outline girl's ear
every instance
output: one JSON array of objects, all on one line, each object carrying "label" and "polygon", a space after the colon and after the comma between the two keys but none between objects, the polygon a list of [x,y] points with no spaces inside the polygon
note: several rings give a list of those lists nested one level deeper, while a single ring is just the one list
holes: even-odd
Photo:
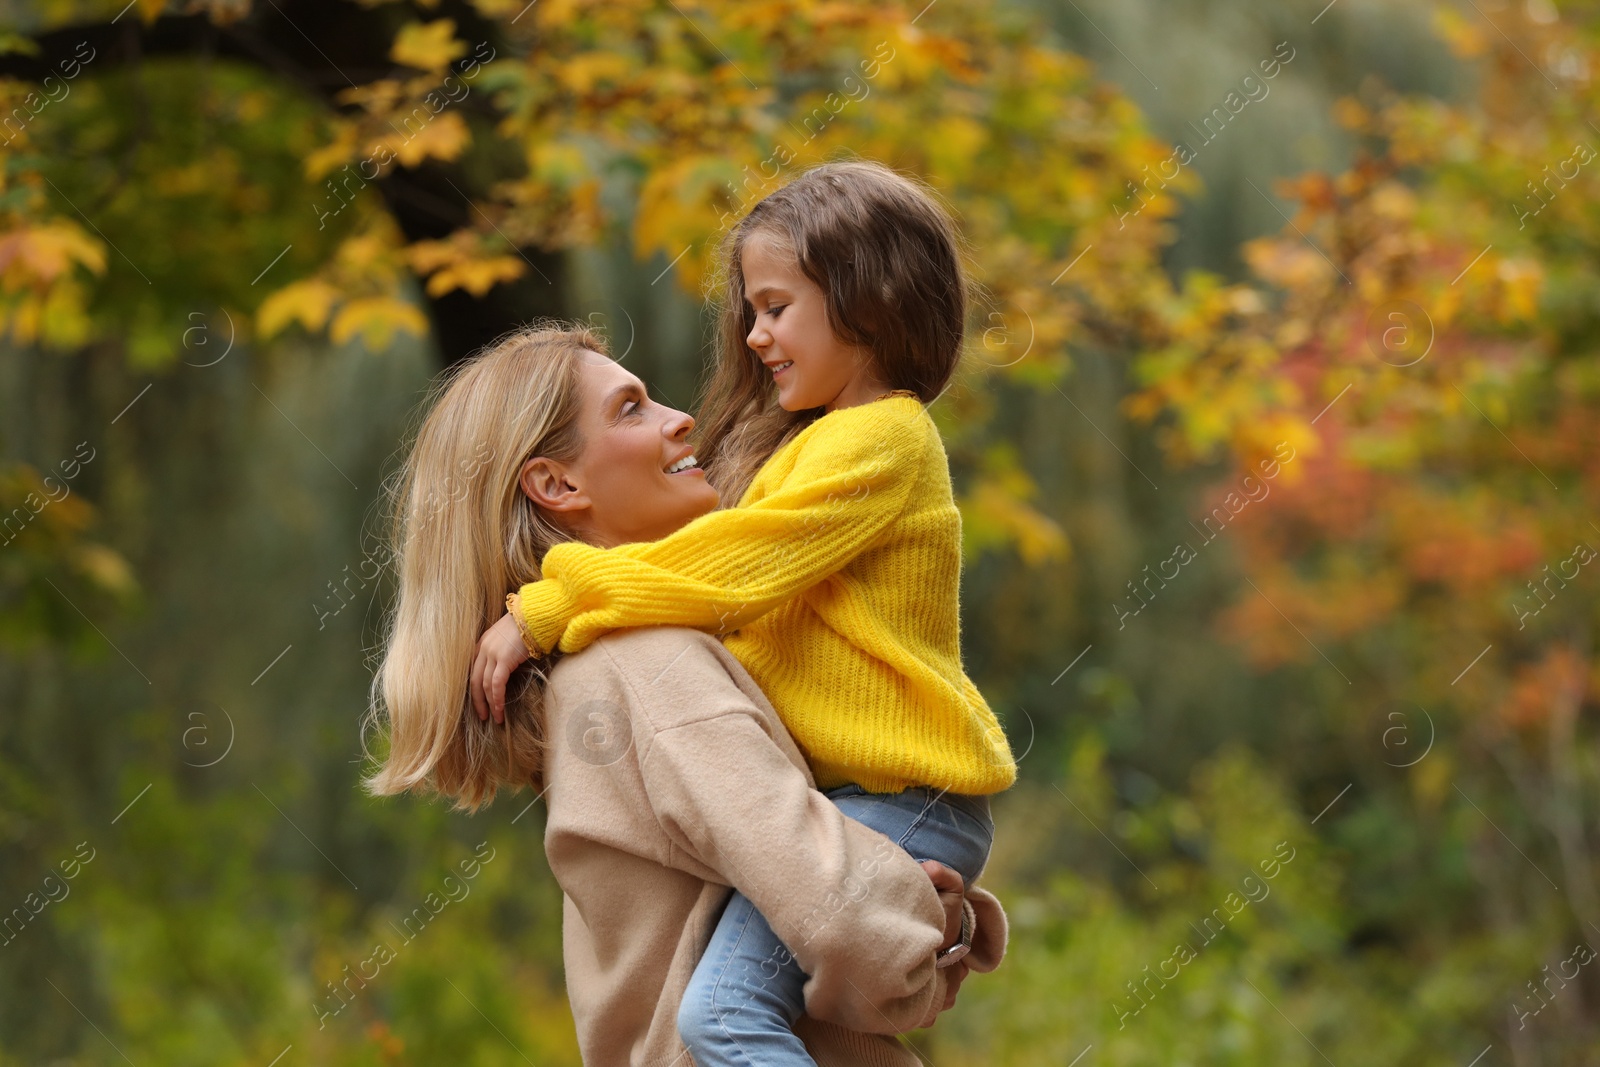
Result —
[{"label": "girl's ear", "polygon": [[573,481],[568,470],[564,465],[543,457],[533,457],[524,464],[519,479],[519,485],[523,493],[537,505],[547,510],[564,512],[584,510],[592,506],[589,498]]}]

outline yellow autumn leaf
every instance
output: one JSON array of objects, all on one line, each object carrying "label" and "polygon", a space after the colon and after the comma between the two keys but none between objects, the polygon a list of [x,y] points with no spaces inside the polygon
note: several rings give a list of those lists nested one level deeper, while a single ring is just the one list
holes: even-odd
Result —
[{"label": "yellow autumn leaf", "polygon": [[86,543],[76,546],[73,552],[73,564],[79,572],[103,589],[118,594],[130,593],[136,590],[137,583],[128,560],[118,552],[99,544]]},{"label": "yellow autumn leaf", "polygon": [[0,235],[0,278],[4,279],[6,289],[13,291],[26,285],[49,284],[70,270],[75,262],[97,274],[105,271],[105,248],[72,222],[57,220]]},{"label": "yellow autumn leaf", "polygon": [[469,51],[467,45],[454,37],[455,21],[447,18],[427,23],[409,23],[400,30],[390,50],[390,58],[399,63],[419,69],[436,72],[442,71],[454,60]]},{"label": "yellow autumn leaf", "polygon": [[394,109],[405,95],[405,86],[401,81],[385,78],[339,90],[335,95],[335,101],[340,104],[355,105],[372,114],[380,114]]},{"label": "yellow autumn leaf", "polygon": [[1543,271],[1538,261],[1530,258],[1507,258],[1498,263],[1495,277],[1502,285],[1502,300],[1500,309],[1502,321],[1527,320],[1533,318],[1537,311],[1539,296],[1543,286]]},{"label": "yellow autumn leaf", "polygon": [[466,290],[476,297],[480,297],[499,282],[514,280],[526,272],[523,260],[510,256],[496,256],[482,259],[463,259],[434,274],[425,287],[429,296],[438,297],[458,288]]},{"label": "yellow autumn leaf", "polygon": [[958,502],[963,518],[963,551],[970,558],[988,549],[1014,545],[1022,559],[1030,565],[1067,557],[1071,549],[1068,539],[1061,526],[1029,504],[1037,493],[1037,486],[1022,465],[1016,449],[1007,443],[990,448],[984,456],[983,470],[971,492]]},{"label": "yellow autumn leaf", "polygon": [[1443,330],[1452,324],[1464,302],[1465,288],[1451,285],[1439,288],[1431,294],[1432,299],[1426,303],[1429,315],[1438,329]]},{"label": "yellow autumn leaf", "polygon": [[1437,36],[1444,40],[1453,54],[1459,58],[1466,59],[1483,54],[1489,43],[1489,36],[1481,26],[1453,10],[1440,6],[1432,11],[1432,27]]},{"label": "yellow autumn leaf", "polygon": [[1359,131],[1365,129],[1374,121],[1370,110],[1356,98],[1351,96],[1344,96],[1336,100],[1330,109],[1334,119],[1342,128]]},{"label": "yellow autumn leaf", "polygon": [[1300,290],[1324,283],[1332,274],[1333,268],[1319,252],[1296,239],[1292,241],[1273,236],[1246,241],[1241,250],[1243,257],[1259,277],[1288,289]]},{"label": "yellow autumn leaf", "polygon": [[[51,280],[69,270],[72,264],[80,264],[97,275],[105,270],[106,254],[104,246],[75,224],[68,222],[54,222],[36,230],[33,245],[33,261],[39,274]],[[46,272],[47,263],[50,269]]]},{"label": "yellow autumn leaf", "polygon": [[1406,185],[1397,181],[1386,181],[1379,184],[1372,192],[1370,201],[1374,214],[1392,224],[1407,225],[1417,212],[1418,199],[1415,193]]},{"label": "yellow autumn leaf", "polygon": [[152,24],[159,18],[166,6],[166,0],[138,0],[139,16],[146,25]]},{"label": "yellow autumn leaf", "polygon": [[565,87],[580,95],[590,93],[602,82],[614,82],[626,80],[632,71],[638,68],[637,62],[617,53],[601,52],[587,52],[559,65],[555,72],[558,79]]},{"label": "yellow autumn leaf", "polygon": [[389,347],[396,329],[403,329],[417,337],[426,336],[429,327],[426,317],[415,305],[389,296],[377,296],[350,301],[339,311],[330,328],[330,339],[337,344],[347,343],[359,333],[366,348],[374,352],[383,351]]},{"label": "yellow autumn leaf", "polygon": [[348,123],[340,123],[333,141],[313,151],[306,157],[303,169],[308,180],[315,181],[350,161],[356,150],[357,136],[355,125]]},{"label": "yellow autumn leaf", "polygon": [[28,345],[33,343],[38,335],[41,317],[41,302],[37,298],[25,296],[20,299],[0,305],[0,336],[6,336],[19,345]]},{"label": "yellow autumn leaf", "polygon": [[73,276],[68,275],[50,287],[46,294],[36,299],[39,310],[38,338],[44,345],[61,350],[78,349],[90,339],[92,323],[87,312],[88,292]]},{"label": "yellow autumn leaf", "polygon": [[1168,398],[1159,391],[1152,388],[1131,394],[1122,401],[1120,406],[1130,419],[1143,423],[1151,422],[1164,410],[1168,403]]},{"label": "yellow autumn leaf", "polygon": [[443,112],[415,131],[403,138],[398,135],[387,138],[385,143],[391,148],[400,164],[407,167],[415,167],[427,158],[435,158],[448,162],[457,159],[471,140],[470,131],[461,117],[454,112]]},{"label": "yellow autumn leaf", "polygon": [[545,30],[559,30],[571,25],[575,19],[581,17],[584,0],[541,0],[534,7],[533,14],[538,26]]},{"label": "yellow autumn leaf", "polygon": [[965,554],[970,558],[986,550],[1014,544],[1022,560],[1030,566],[1067,558],[1070,548],[1067,536],[1058,524],[1032,507],[1009,486],[986,480],[979,483],[971,494],[961,500]]},{"label": "yellow autumn leaf", "polygon": [[403,255],[413,270],[422,275],[430,274],[460,259],[463,253],[458,243],[453,240],[425,240],[416,242],[404,248]]},{"label": "yellow autumn leaf", "polygon": [[392,261],[395,251],[396,234],[392,232],[392,226],[385,224],[351,236],[342,241],[335,254],[335,261],[341,278],[369,278],[379,274],[392,275]]},{"label": "yellow autumn leaf", "polygon": [[[937,120],[929,130],[926,145],[932,159],[945,163],[945,172],[958,172],[957,161],[975,158],[987,141],[990,129],[984,124],[962,115],[949,115]],[[842,111],[843,117],[849,118],[847,111]]]},{"label": "yellow autumn leaf", "polygon": [[540,180],[561,187],[574,185],[589,173],[590,169],[581,148],[574,143],[555,140],[541,140],[529,146],[527,156],[531,173]]},{"label": "yellow autumn leaf", "polygon": [[308,332],[319,332],[327,321],[329,313],[339,294],[334,287],[323,281],[314,278],[293,283],[273,293],[261,304],[256,316],[258,332],[263,339],[274,336],[292,322],[297,322]]},{"label": "yellow autumn leaf", "polygon": [[1236,455],[1247,470],[1260,469],[1259,465],[1275,459],[1279,462],[1285,484],[1293,484],[1300,480],[1304,471],[1304,465],[1294,461],[1317,454],[1321,449],[1321,441],[1316,429],[1308,422],[1289,414],[1278,414],[1241,422],[1235,433],[1234,448]]},{"label": "yellow autumn leaf", "polygon": [[17,53],[28,55],[37,55],[40,51],[39,45],[30,38],[21,35],[9,30],[0,30],[0,54]]},{"label": "yellow autumn leaf", "polygon": [[738,175],[726,159],[708,155],[688,155],[651,173],[640,189],[634,227],[635,255],[642,258],[658,251],[674,262],[677,277],[691,292],[699,285],[710,246],[704,239],[719,230],[718,205]]}]

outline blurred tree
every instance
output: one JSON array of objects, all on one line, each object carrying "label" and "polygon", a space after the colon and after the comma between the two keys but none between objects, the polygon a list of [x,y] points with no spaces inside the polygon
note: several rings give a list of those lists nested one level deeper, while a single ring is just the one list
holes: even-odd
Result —
[{"label": "blurred tree", "polygon": [[[32,298],[9,306],[4,322],[15,339],[67,342],[105,334],[115,310],[105,286],[81,294],[69,271],[77,263],[101,272],[110,242],[138,253],[120,261],[162,289],[189,281],[191,271],[214,280],[229,306],[257,310],[263,335],[277,331],[290,317],[342,337],[363,329],[379,348],[388,329],[423,331],[423,323],[396,287],[397,247],[482,232],[492,246],[519,259],[518,271],[488,258],[463,276],[460,264],[427,294],[433,334],[447,361],[458,359],[526,317],[561,314],[561,257],[531,239],[512,244],[475,205],[498,179],[517,169],[516,153],[468,152],[474,125],[486,136],[501,116],[474,82],[485,61],[506,45],[496,25],[469,4],[450,2],[426,31],[406,5],[323,4],[297,0],[255,6],[222,2],[165,15],[166,3],[144,1],[134,10],[114,4],[49,3],[32,10],[37,29],[8,35],[0,75],[9,77],[4,130],[14,255],[8,292],[30,285]],[[286,98],[302,125],[326,120],[293,104],[314,100],[328,115],[366,113],[384,127],[381,163],[376,142],[329,153],[318,133],[275,130],[277,147],[300,153],[303,175],[273,174],[285,196],[249,196],[254,158],[206,136],[205,125],[267,123]],[[273,225],[252,228],[243,243],[212,242],[203,263],[182,264],[144,244],[117,242],[118,226],[103,229],[103,215],[135,202],[148,209],[151,198],[210,200],[202,221],[239,224],[264,213]],[[98,138],[112,154],[101,160],[84,157],[81,137],[62,142],[61,107],[72,91],[120,73],[130,106]],[[150,99],[143,85],[145,68],[180,58],[196,71],[240,65],[260,73],[249,92],[235,78],[199,79],[195,95],[181,102]],[[293,244],[316,249],[279,267],[278,277],[306,264],[341,263],[337,305],[332,290],[294,290],[261,308],[262,297],[282,283],[250,288],[279,253]],[[190,321],[170,313],[143,323],[150,360],[173,350]],[[334,230],[346,247],[330,246],[323,229],[370,184],[391,224],[379,227],[372,193]],[[472,54],[450,38],[457,25],[476,45]],[[437,249],[425,263],[432,273],[468,255],[440,261]],[[180,165],[174,134],[192,142]],[[362,225],[381,228],[383,236],[362,238]],[[201,120],[181,135],[180,115]]]},{"label": "blurred tree", "polygon": [[[1133,415],[1156,421],[1170,456],[1182,463],[1226,451],[1248,475],[1271,440],[1289,441],[1300,457],[1284,466],[1272,506],[1237,529],[1247,579],[1219,618],[1263,670],[1287,666],[1339,744],[1321,762],[1361,790],[1332,832],[1373,850],[1356,868],[1354,923],[1366,940],[1405,946],[1420,973],[1439,973],[1496,945],[1504,999],[1471,1025],[1512,1048],[1519,1062],[1579,1063],[1600,1032],[1585,982],[1534,1024],[1547,1002],[1521,981],[1600,933],[1592,811],[1600,779],[1592,713],[1599,681],[1593,645],[1600,478],[1593,428],[1600,418],[1595,188],[1597,23],[1592,8],[1575,7],[1566,21],[1548,4],[1480,11],[1435,10],[1438,35],[1479,73],[1478,98],[1460,107],[1397,93],[1374,80],[1336,103],[1334,115],[1362,141],[1357,162],[1342,174],[1309,173],[1277,188],[1299,208],[1284,232],[1244,246],[1257,282],[1199,288],[1178,305],[1164,340],[1135,361],[1145,388],[1127,402]],[[1418,862],[1372,834],[1379,814],[1421,824],[1403,837],[1436,863],[1432,877],[1396,878]],[[1439,898],[1466,892],[1473,902],[1440,909]]]},{"label": "blurred tree", "polygon": [[[34,30],[0,40],[7,137],[0,236],[11,248],[0,329],[15,342],[66,347],[119,336],[143,366],[171,365],[203,295],[243,337],[269,338],[292,326],[381,349],[397,330],[425,331],[407,286],[423,279],[435,338],[450,361],[520,320],[562,310],[560,251],[595,241],[609,220],[627,219],[637,255],[659,255],[687,288],[699,290],[719,229],[802,167],[848,150],[927,176],[959,210],[988,299],[976,315],[975,369],[1039,385],[1062,374],[1069,340],[1121,342],[1144,306],[1167,291],[1157,258],[1164,217],[1193,180],[1181,175],[1129,224],[1114,207],[1129,179],[1166,155],[1118,93],[1094,82],[1084,62],[1035,38],[1029,21],[1006,12],[852,8],[823,3],[732,5],[693,15],[657,2],[441,5],[241,5],[219,1],[188,15],[163,14],[164,4],[45,5]],[[968,432],[953,436],[985,483],[965,495],[977,547],[1017,544],[1031,561],[1062,551],[1061,531],[1032,507],[1030,478]],[[219,61],[257,73],[190,77],[197,98],[166,104],[208,118],[177,145],[151,135],[171,125],[143,71],[159,58],[184,57],[200,73]],[[979,427],[982,401],[964,394],[951,402],[947,427]],[[1057,284],[1090,245],[1097,246],[1097,269]],[[270,129],[274,173],[257,176],[252,148],[265,149]],[[284,174],[285,149],[298,157],[299,175]],[[309,94],[327,110],[309,115],[300,101]],[[77,159],[74,142],[99,154]]]}]

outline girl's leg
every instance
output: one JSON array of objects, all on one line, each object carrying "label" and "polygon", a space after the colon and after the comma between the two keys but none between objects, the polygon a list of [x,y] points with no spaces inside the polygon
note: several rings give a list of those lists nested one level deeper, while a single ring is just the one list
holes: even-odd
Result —
[{"label": "girl's leg", "polygon": [[801,1041],[792,1030],[804,1009],[803,991],[806,975],[754,906],[739,892],[731,896],[686,990],[677,1018],[679,1034],[699,1067],[816,1067]]}]

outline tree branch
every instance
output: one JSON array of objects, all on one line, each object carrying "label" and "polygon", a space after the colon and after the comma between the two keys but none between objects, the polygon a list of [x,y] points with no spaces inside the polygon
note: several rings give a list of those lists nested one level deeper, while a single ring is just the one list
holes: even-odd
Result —
[{"label": "tree branch", "polygon": [[[0,76],[42,84],[46,78],[102,71],[161,57],[230,60],[254,66],[317,98],[330,109],[343,110],[334,98],[342,90],[396,74],[388,52],[397,30],[418,13],[399,5],[371,8],[322,0],[266,0],[243,19],[223,25],[204,15],[165,15],[148,25],[126,12],[111,22],[65,26],[34,35],[36,54],[0,54]],[[531,269],[523,279],[494,287],[480,299],[460,291],[427,300],[435,338],[447,366],[531,318],[565,314],[563,256],[540,249],[520,249]],[[462,162],[446,165],[433,160],[416,169],[394,166],[374,183],[407,240],[437,239],[475,223],[472,205],[501,175]],[[497,26],[463,0],[445,0],[423,18],[452,17],[463,40],[488,42],[499,52],[506,46]],[[523,158],[521,153],[485,153],[485,157]],[[492,122],[479,125],[478,130],[492,129]]]}]

